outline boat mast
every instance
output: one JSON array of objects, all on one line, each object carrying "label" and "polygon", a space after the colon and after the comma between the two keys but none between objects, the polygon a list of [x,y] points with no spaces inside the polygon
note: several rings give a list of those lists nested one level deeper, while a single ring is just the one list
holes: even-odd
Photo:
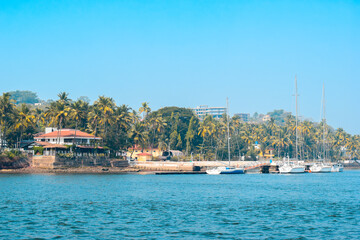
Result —
[{"label": "boat mast", "polygon": [[229,107],[228,98],[226,99],[227,103],[227,114],[226,112],[227,120],[227,133],[228,149],[228,155],[229,167],[230,165],[230,158],[231,160],[230,153],[230,141],[229,126]]},{"label": "boat mast", "polygon": [[296,107],[296,134],[296,157],[295,157],[297,160],[298,156],[298,96],[297,83],[297,79],[295,75],[295,91]]},{"label": "boat mast", "polygon": [[323,120],[322,118],[323,122],[323,154],[324,158],[323,161],[327,160],[326,159],[326,124],[325,107],[325,90],[324,83],[323,83],[322,100],[323,110],[322,108],[323,112]]}]

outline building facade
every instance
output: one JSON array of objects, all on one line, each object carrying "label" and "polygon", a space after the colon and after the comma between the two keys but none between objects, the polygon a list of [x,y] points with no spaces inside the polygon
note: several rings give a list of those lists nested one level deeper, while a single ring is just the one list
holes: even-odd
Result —
[{"label": "building facade", "polygon": [[200,120],[203,120],[207,115],[211,115],[212,116],[216,119],[222,118],[224,114],[225,113],[227,112],[227,108],[225,107],[209,107],[206,105],[201,105],[194,108],[192,109],[197,116],[198,116]]},{"label": "building facade", "polygon": [[239,117],[240,121],[243,122],[249,122],[250,120],[250,114],[248,113],[237,113],[233,115]]},{"label": "building facade", "polygon": [[41,142],[45,142],[53,144],[69,145],[78,144],[85,145],[89,145],[94,144],[95,141],[101,140],[101,138],[99,137],[95,137],[94,135],[83,132],[79,130],[71,129],[63,129],[59,130],[55,128],[45,128],[45,133],[34,137],[35,141]]}]

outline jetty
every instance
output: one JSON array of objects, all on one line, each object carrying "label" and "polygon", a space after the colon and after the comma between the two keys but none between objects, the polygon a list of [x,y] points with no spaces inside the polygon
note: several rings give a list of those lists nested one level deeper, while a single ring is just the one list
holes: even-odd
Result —
[{"label": "jetty", "polygon": [[[176,174],[204,174],[207,169],[223,166],[228,164],[228,162],[218,161],[196,161],[190,162],[156,161],[147,161],[145,162],[134,162],[130,163],[130,167],[143,172],[152,172],[157,175]],[[258,173],[265,174],[279,174],[279,168],[283,163],[283,161],[231,161],[230,166],[237,167],[241,167],[245,169],[245,173],[252,174]],[[305,171],[309,172],[310,167],[316,163],[314,162],[304,162],[305,167]]]}]

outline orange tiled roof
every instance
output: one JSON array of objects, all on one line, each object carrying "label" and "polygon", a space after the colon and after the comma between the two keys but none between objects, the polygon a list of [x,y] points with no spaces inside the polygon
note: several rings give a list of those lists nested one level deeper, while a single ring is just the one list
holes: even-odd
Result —
[{"label": "orange tiled roof", "polygon": [[89,146],[77,145],[78,148],[89,149],[95,149],[93,148],[98,149],[104,149],[104,148],[99,146],[95,147],[93,146]]},{"label": "orange tiled roof", "polygon": [[140,153],[136,155],[140,156],[152,156],[152,154],[148,153]]},{"label": "orange tiled roof", "polygon": [[74,129],[63,129],[60,131],[54,131],[49,133],[43,134],[39,136],[33,137],[36,138],[55,138],[59,137],[82,138],[101,139],[100,137],[95,137],[94,135],[90,134],[77,130],[76,131],[76,135]]},{"label": "orange tiled roof", "polygon": [[33,143],[36,143],[34,144],[40,145],[44,148],[61,148],[66,149],[67,147],[63,145],[59,144],[54,144],[47,142],[43,142],[37,141]]}]

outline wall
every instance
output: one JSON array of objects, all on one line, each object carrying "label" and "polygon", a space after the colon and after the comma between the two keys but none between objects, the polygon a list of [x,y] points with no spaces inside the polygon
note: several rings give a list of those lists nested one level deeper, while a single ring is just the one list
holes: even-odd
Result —
[{"label": "wall", "polygon": [[88,167],[93,167],[97,166],[106,167],[127,167],[128,165],[127,161],[121,161],[117,159],[111,159],[107,157],[96,157],[90,156],[80,157],[76,157],[42,156],[33,156],[32,166],[36,168],[51,168],[51,169],[55,168]]}]

